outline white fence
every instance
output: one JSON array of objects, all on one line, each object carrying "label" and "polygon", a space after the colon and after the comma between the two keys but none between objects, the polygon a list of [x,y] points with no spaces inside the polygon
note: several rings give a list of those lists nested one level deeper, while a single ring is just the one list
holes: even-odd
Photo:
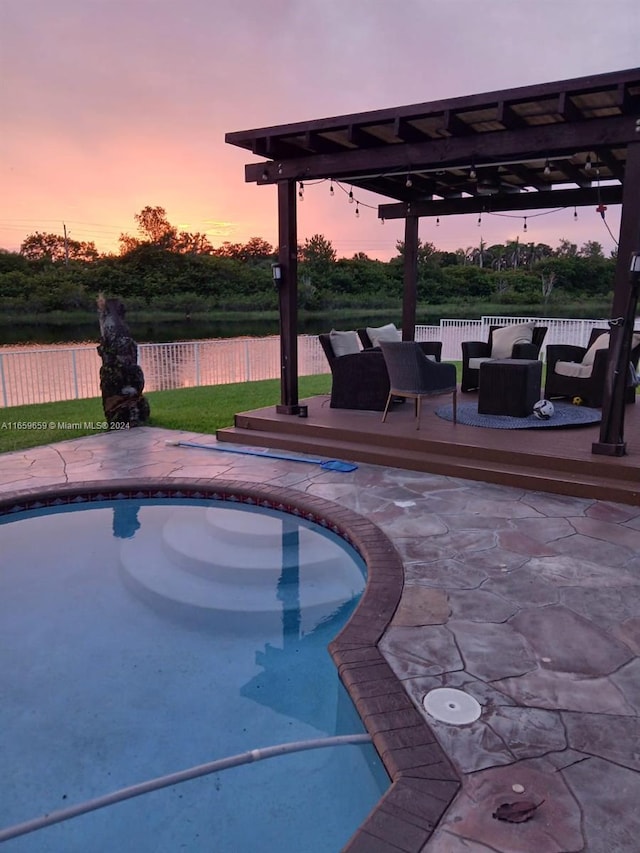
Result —
[{"label": "white fence", "polygon": [[[138,359],[145,376],[145,391],[245,382],[279,377],[280,373],[280,349],[279,336],[259,338],[241,338],[138,345]],[[26,348],[0,348],[0,408],[38,403],[100,396],[99,374],[101,362],[95,345]],[[546,344],[565,343],[585,346],[592,327],[607,327],[607,320],[588,320],[485,316],[478,320],[463,320],[443,319],[439,326],[418,325],[414,331],[418,341],[443,341],[443,360],[455,361],[461,358],[461,342],[471,340],[487,340],[489,326],[533,321],[548,328],[542,353],[544,359]],[[328,366],[317,336],[303,335],[298,337],[298,365],[300,376],[328,373]]]}]

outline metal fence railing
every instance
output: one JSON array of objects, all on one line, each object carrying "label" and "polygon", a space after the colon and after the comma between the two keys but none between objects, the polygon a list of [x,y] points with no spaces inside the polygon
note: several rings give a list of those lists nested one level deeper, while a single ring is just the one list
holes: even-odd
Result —
[{"label": "metal fence railing", "polygon": [[[278,377],[280,373],[280,344],[278,336],[257,338],[241,338],[168,343],[139,344],[138,359],[145,377],[145,389],[149,391],[253,381]],[[101,361],[95,345],[22,348],[0,347],[0,407],[5,407],[100,396],[99,376]],[[586,344],[592,327],[607,327],[607,320],[581,320],[571,319],[485,316],[478,320],[442,319],[439,326],[417,325],[415,331],[416,341],[443,341],[443,360],[460,360],[462,341],[488,339],[489,326],[533,321],[548,328],[542,353],[544,359],[546,345],[554,343]],[[328,365],[316,335],[300,335],[298,339],[298,369],[300,376],[328,373]]]}]

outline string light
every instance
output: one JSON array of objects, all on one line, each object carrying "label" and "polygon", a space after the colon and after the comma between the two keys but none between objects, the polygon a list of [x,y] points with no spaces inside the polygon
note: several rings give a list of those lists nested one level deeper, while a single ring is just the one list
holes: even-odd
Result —
[{"label": "string light", "polygon": [[407,175],[405,183],[406,188],[411,188],[413,184],[412,180],[410,175]]},{"label": "string light", "polygon": [[585,166],[585,171],[590,171],[592,167],[592,163],[591,156],[592,155],[588,154],[586,159]]},{"label": "string light", "polygon": [[[481,226],[483,213],[492,216],[523,220],[523,231],[528,232],[528,219],[552,214],[567,210],[569,206],[565,206],[530,214],[526,216],[515,214],[496,212],[484,209],[478,214],[477,225]],[[350,204],[356,204],[355,215],[360,219],[360,207],[378,211],[380,206],[365,203],[355,198],[352,186],[348,191],[340,182],[326,178],[318,181],[307,182],[307,186],[330,181],[330,194],[335,195],[334,187],[339,189],[347,195]],[[616,245],[618,245],[606,221],[605,212],[608,208],[600,203],[596,208]],[[305,188],[303,182],[299,182],[299,196],[302,201]],[[599,186],[600,169],[596,169],[596,180],[598,180],[598,199],[600,202]],[[577,208],[574,204],[573,220],[578,220]],[[435,225],[440,226],[440,217],[437,215]],[[384,217],[379,217],[380,224],[385,225]],[[409,210],[410,204],[406,209]]]},{"label": "string light", "polygon": [[477,175],[474,164],[473,166],[472,164],[470,171],[469,172],[469,178],[472,180],[476,180]]},{"label": "string light", "polygon": [[551,168],[550,163],[548,158],[547,157],[544,169],[544,175],[548,177],[551,173]]},{"label": "string light", "polygon": [[299,182],[299,188],[298,195],[301,202],[304,201],[304,186],[303,182]]}]

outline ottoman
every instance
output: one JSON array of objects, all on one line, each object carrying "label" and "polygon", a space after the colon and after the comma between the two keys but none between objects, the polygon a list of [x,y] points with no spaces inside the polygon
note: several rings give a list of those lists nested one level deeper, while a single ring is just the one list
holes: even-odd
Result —
[{"label": "ottoman", "polygon": [[531,414],[534,403],[540,399],[541,389],[542,362],[538,360],[512,359],[497,359],[482,363],[480,367],[478,401],[478,414],[503,415],[517,417],[526,417]]}]

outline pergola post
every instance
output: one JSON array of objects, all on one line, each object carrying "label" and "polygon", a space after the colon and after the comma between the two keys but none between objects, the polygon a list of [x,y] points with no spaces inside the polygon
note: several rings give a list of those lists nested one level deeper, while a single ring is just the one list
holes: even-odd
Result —
[{"label": "pergola post", "polygon": [[418,246],[419,216],[408,214],[405,218],[403,281],[402,339],[412,341],[415,337],[417,294]]},{"label": "pergola post", "polygon": [[278,259],[280,270],[280,279],[276,281],[279,299],[281,381],[281,403],[275,408],[278,413],[295,415],[299,414],[298,395],[297,325],[297,229],[296,184],[295,180],[278,181],[278,232],[279,236]]},{"label": "pergola post", "polygon": [[627,159],[624,180],[620,231],[611,318],[610,341],[606,380],[603,399],[600,441],[592,443],[592,453],[602,455],[621,456],[626,454],[626,444],[624,439],[625,395],[629,377],[629,365],[638,295],[637,290],[637,276],[630,276],[630,264],[634,252],[640,252],[640,142],[627,145]]}]

